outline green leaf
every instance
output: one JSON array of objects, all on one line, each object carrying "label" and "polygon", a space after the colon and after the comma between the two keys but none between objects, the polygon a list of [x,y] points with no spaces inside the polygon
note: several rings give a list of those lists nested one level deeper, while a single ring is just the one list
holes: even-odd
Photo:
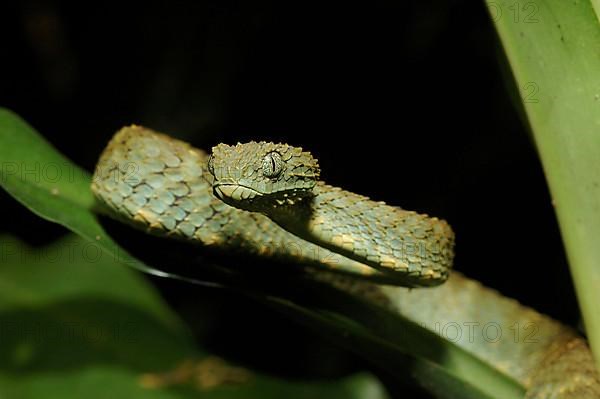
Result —
[{"label": "green leaf", "polygon": [[[242,285],[239,292],[271,306],[301,323],[367,358],[399,379],[410,379],[441,398],[465,397],[496,398],[522,398],[524,388],[505,376],[503,372],[484,362],[458,346],[397,315],[381,315],[370,308],[363,309],[359,301],[348,301],[329,294],[327,290],[319,297],[321,304],[331,306],[331,311],[324,310],[319,306],[301,306],[287,299],[286,294],[272,296],[250,291]],[[125,260],[137,269],[157,274],[156,270],[131,257],[108,236],[92,212],[93,206],[89,186],[89,174],[77,174],[76,181],[32,182],[9,170],[2,173],[2,184],[6,190],[34,212],[47,219],[61,224],[93,242],[120,261]],[[11,112],[0,110],[0,158],[16,162],[33,159],[40,163],[63,158],[30,127]],[[282,278],[276,286],[285,292],[297,285],[297,280],[285,285]],[[395,331],[409,332],[392,339]],[[374,313],[379,323],[370,323]],[[318,292],[317,288],[313,285],[310,292]],[[68,167],[77,168],[67,162]]]},{"label": "green leaf", "polygon": [[23,398],[101,398],[105,397],[184,398],[198,397],[217,398],[278,398],[283,396],[293,398],[385,398],[381,385],[366,373],[329,383],[308,383],[283,381],[257,374],[250,375],[246,383],[198,391],[192,383],[158,389],[143,385],[144,376],[175,370],[186,362],[201,362],[208,354],[197,349],[186,329],[148,285],[129,269],[93,251],[89,241],[70,235],[46,247],[34,250],[8,235],[0,237],[0,254],[3,266],[0,271],[0,396]]},{"label": "green leaf", "polygon": [[600,299],[598,289],[600,282],[600,247],[597,242],[600,234],[600,112],[600,25],[590,0],[565,1],[561,0],[542,0],[519,3],[495,0],[487,2],[516,80],[550,188],[586,328],[597,365],[600,358],[600,313],[596,310]]},{"label": "green leaf", "polygon": [[89,240],[97,242],[98,247],[106,251],[106,256],[111,256],[117,261],[144,272],[159,276],[176,278],[177,276],[149,267],[131,255],[114,241],[94,215],[95,201],[90,189],[91,177],[89,173],[73,163],[57,151],[29,125],[18,116],[9,110],[0,107],[0,185],[17,200],[38,216],[61,225]]},{"label": "green leaf", "polygon": [[[443,353],[451,344],[425,330],[417,328],[419,336],[403,333],[404,342],[400,339],[383,339],[371,330],[351,319],[326,312],[303,308],[289,301],[270,298],[264,303],[272,305],[276,303],[275,309],[286,314],[291,318],[320,334],[333,340],[339,345],[359,353],[373,363],[385,369],[400,380],[409,381],[424,388],[437,398],[489,399],[496,398],[523,398],[523,389],[507,380],[501,374],[497,373],[464,352],[449,356],[454,360],[459,359],[458,364],[453,365],[447,362],[438,363],[424,356],[409,346],[414,342],[418,345],[433,344]],[[392,321],[395,329],[414,328],[408,320],[397,319]],[[490,384],[486,387],[477,379],[482,378]],[[466,366],[467,370],[458,370],[462,366]]]}]

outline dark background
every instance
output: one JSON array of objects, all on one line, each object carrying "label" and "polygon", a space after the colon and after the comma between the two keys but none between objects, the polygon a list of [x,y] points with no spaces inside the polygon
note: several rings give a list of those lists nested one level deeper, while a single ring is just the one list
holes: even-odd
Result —
[{"label": "dark background", "polygon": [[[457,270],[567,323],[577,324],[578,312],[551,200],[535,149],[510,93],[516,93],[491,21],[482,2],[455,0],[377,1],[357,4],[260,2],[198,2],[192,1],[140,3],[102,2],[56,3],[30,0],[0,7],[0,105],[18,112],[69,158],[91,171],[102,148],[116,129],[125,124],[138,123],[175,135],[206,149],[219,142],[231,143],[256,139],[283,141],[309,149],[320,159],[325,181],[392,204],[446,218],[457,232]],[[189,323],[200,325],[202,343],[219,354],[280,375],[299,378],[328,376],[366,367],[361,360],[342,353],[277,314],[236,297],[167,281],[153,281]],[[35,245],[43,245],[66,233],[62,228],[40,220],[2,192],[0,199],[4,229]],[[398,389],[388,380],[391,391]]]}]

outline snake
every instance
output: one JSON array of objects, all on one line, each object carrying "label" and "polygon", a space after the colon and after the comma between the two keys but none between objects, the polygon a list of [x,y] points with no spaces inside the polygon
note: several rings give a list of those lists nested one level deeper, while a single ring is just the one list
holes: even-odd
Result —
[{"label": "snake", "polygon": [[132,126],[119,131],[110,142],[100,158],[93,178],[92,191],[99,200],[123,219],[153,234],[175,237],[210,248],[272,258],[388,284],[407,286],[432,286],[441,284],[447,279],[453,260],[454,234],[446,221],[391,206],[326,184],[319,180],[320,170],[317,160],[307,151],[284,144],[254,142],[229,146],[222,144],[214,147],[210,156],[186,143],[141,127]]},{"label": "snake", "polygon": [[453,342],[526,386],[526,398],[558,398],[575,399],[600,397],[600,380],[587,343],[574,330],[451,270],[453,264],[455,239],[453,231],[445,220],[396,207],[329,185],[321,180],[318,161],[310,152],[284,143],[252,142],[234,145],[218,144],[208,153],[185,142],[142,126],[132,125],[119,130],[104,149],[95,168],[91,188],[100,205],[108,209],[108,215],[150,234],[181,240],[213,250],[274,259],[312,270],[335,287],[402,316],[438,334],[443,335],[431,321],[472,325],[472,320],[490,320],[507,328],[532,325],[541,332],[533,343],[517,345],[506,337],[494,342],[474,342],[463,338]]}]

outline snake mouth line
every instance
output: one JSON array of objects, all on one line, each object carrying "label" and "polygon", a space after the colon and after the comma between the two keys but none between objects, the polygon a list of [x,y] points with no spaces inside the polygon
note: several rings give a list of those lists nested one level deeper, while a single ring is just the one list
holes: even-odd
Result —
[{"label": "snake mouth line", "polygon": [[237,201],[245,200],[254,198],[262,195],[261,193],[251,188],[242,185],[234,184],[219,184],[214,186],[214,191],[217,197],[223,200],[227,199],[231,199]]}]

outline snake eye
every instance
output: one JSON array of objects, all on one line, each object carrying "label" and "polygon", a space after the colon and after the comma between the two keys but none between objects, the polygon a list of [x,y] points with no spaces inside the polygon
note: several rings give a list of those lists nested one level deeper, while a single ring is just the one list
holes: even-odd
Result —
[{"label": "snake eye", "polygon": [[276,152],[271,152],[266,155],[263,159],[262,165],[263,171],[263,175],[270,178],[274,178],[278,176],[282,172],[284,163],[282,159],[280,154]]},{"label": "snake eye", "polygon": [[214,176],[214,166],[213,155],[211,154],[208,159],[207,164],[208,169],[210,173]]}]

